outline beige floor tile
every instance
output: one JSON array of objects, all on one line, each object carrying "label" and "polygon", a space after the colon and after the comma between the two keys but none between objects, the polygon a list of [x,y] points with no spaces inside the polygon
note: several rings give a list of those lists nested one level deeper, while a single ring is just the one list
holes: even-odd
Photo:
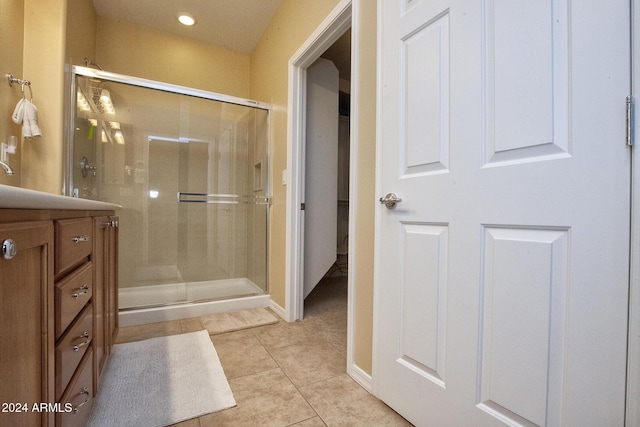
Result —
[{"label": "beige floor tile", "polygon": [[227,313],[219,313],[203,316],[201,319],[203,326],[207,329],[210,334],[216,334],[236,330],[237,326],[232,313],[225,312]]},{"label": "beige floor tile", "polygon": [[181,320],[175,320],[173,321],[159,322],[155,323],[133,326],[119,328],[116,343],[120,343],[136,341],[163,336],[174,335],[182,333]]},{"label": "beige floor tile", "polygon": [[203,326],[208,330],[210,334],[218,334],[260,326],[278,323],[278,319],[268,310],[264,308],[256,308],[223,313],[208,315],[201,318]]},{"label": "beige floor tile", "polygon": [[262,344],[268,350],[294,345],[315,342],[320,342],[321,338],[302,322],[299,321],[290,323],[282,322],[272,325],[265,326],[252,329],[252,331]]},{"label": "beige floor tile", "polygon": [[326,427],[326,425],[322,420],[321,418],[316,416],[312,418],[293,425],[293,426],[298,427]]},{"label": "beige floor tile", "polygon": [[[214,334],[211,338],[237,402],[236,407],[174,425],[173,427],[270,426],[324,427],[330,426],[405,426],[409,423],[361,387],[346,374],[346,277],[324,279],[305,301],[305,320],[287,323],[275,315],[277,322],[270,325]],[[198,318],[121,328],[117,342],[124,342],[207,329],[222,331],[226,328],[238,329],[238,324],[255,320],[261,313],[226,313]]]},{"label": "beige floor tile", "polygon": [[323,279],[312,292],[305,301],[305,318],[338,314],[342,316],[346,319],[347,307],[347,287],[348,289],[347,277],[342,277],[338,276]]},{"label": "beige floor tile", "polygon": [[305,327],[317,337],[330,343],[340,350],[346,351],[346,347],[347,321],[346,316],[334,316],[315,316],[306,320],[305,321]]},{"label": "beige floor tile", "polygon": [[229,379],[277,368],[278,366],[271,356],[249,329],[223,334],[210,336],[217,352],[226,376]]},{"label": "beige floor tile", "polygon": [[346,353],[337,349],[331,345],[325,342],[315,342],[317,343],[293,345],[270,350],[270,354],[297,388],[340,375],[346,372]]},{"label": "beige floor tile", "polygon": [[328,380],[300,388],[300,391],[322,419],[328,426],[411,426],[408,422],[379,400],[366,391],[346,374]]},{"label": "beige floor tile", "polygon": [[278,323],[278,320],[271,312],[264,308],[254,308],[233,312],[231,313],[240,328],[245,328],[261,326]]},{"label": "beige floor tile", "polygon": [[201,322],[200,318],[188,318],[186,319],[181,319],[181,325],[182,331],[183,333],[196,332],[205,329]]},{"label": "beige floor tile", "polygon": [[189,420],[178,423],[171,425],[171,427],[201,427],[200,423],[198,418],[194,418]]},{"label": "beige floor tile", "polygon": [[201,417],[200,422],[202,427],[237,426],[286,426],[318,416],[298,391],[279,368],[256,374],[229,380],[229,382],[237,403],[236,407]]}]

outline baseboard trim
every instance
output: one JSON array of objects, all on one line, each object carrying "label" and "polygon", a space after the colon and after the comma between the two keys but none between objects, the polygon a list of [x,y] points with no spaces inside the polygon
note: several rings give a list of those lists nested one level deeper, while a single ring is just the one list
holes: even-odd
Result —
[{"label": "baseboard trim", "polygon": [[217,301],[181,304],[119,312],[119,327],[131,326],[174,320],[190,318],[232,311],[263,307],[269,307],[269,295],[256,296]]},{"label": "baseboard trim", "polygon": [[287,311],[282,307],[276,303],[271,299],[270,300],[269,308],[273,311],[280,317],[286,321],[287,321]]},{"label": "baseboard trim", "polygon": [[367,373],[359,367],[354,364],[349,367],[348,372],[352,379],[353,379],[367,391],[372,394],[372,377]]}]

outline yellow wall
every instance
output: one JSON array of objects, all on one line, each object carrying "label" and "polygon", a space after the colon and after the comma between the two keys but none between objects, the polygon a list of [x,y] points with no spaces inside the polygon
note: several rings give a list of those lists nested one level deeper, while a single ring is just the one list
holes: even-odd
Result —
[{"label": "yellow wall", "polygon": [[338,3],[338,0],[319,1],[315,0],[284,0],[280,6],[251,56],[251,97],[271,103],[271,146],[270,159],[272,191],[272,203],[270,220],[269,253],[269,286],[271,298],[281,307],[285,307],[285,267],[286,207],[286,187],[281,185],[281,172],[286,168],[287,156],[288,61]]},{"label": "yellow wall", "polygon": [[239,53],[184,37],[173,36],[166,33],[100,17],[97,19],[97,51],[95,62],[108,71],[200,89],[240,97],[249,97],[250,60],[249,55]]},{"label": "yellow wall", "polygon": [[[42,131],[42,137],[20,141],[17,155],[9,155],[9,161],[16,173],[14,177],[0,176],[0,183],[25,187],[59,194],[62,187],[63,142],[62,138],[63,124],[62,98],[64,82],[64,71],[63,64],[67,0],[4,0],[0,13],[0,33],[2,42],[0,48],[0,62],[6,69],[0,70],[3,78],[6,73],[13,73],[15,77],[30,80],[33,93],[33,100],[38,109],[39,126]],[[3,116],[0,120],[0,141],[6,141],[10,134],[21,138],[21,127],[12,123],[9,118],[21,95],[20,85],[9,86],[5,80],[0,86],[0,112]],[[24,92],[29,98],[29,89]]]},{"label": "yellow wall", "polygon": [[[281,306],[285,307],[285,280],[286,188],[280,184],[282,170],[286,169],[287,151],[288,61],[340,1],[336,0],[319,2],[314,0],[284,0],[251,57],[251,97],[272,103],[271,132],[271,176],[273,201],[270,222],[270,258],[269,281],[271,299]],[[359,117],[358,188],[358,199],[353,205],[358,211],[357,232],[357,258],[352,262],[356,269],[356,297],[354,362],[370,375],[371,369],[373,286],[373,234],[375,206],[374,202],[375,123],[376,3],[369,1],[355,2],[360,9],[361,19],[360,45],[358,51],[360,64],[358,109]]]},{"label": "yellow wall", "polygon": [[[11,116],[20,97],[20,85],[10,87],[4,75],[10,73],[19,78],[23,75],[23,62],[24,4],[23,0],[0,0],[0,63],[2,67],[0,71],[0,142],[6,142],[11,134],[20,138],[21,132],[21,127],[13,123]],[[0,184],[20,186],[20,166],[22,149],[18,148],[16,155],[8,155],[8,160],[16,175],[8,176],[0,169]]]},{"label": "yellow wall", "polygon": [[64,89],[64,57],[66,34],[66,0],[25,0],[23,72],[23,78],[31,80],[34,97],[34,103],[38,109],[38,116],[42,137],[24,140],[22,146],[22,169],[21,186],[57,194],[62,191],[63,139],[64,122],[62,105]]},{"label": "yellow wall", "polygon": [[358,7],[360,31],[359,36],[359,45],[356,53],[359,62],[358,87],[358,152],[356,186],[357,184],[357,201],[349,203],[357,208],[356,235],[356,259],[352,262],[356,272],[355,292],[356,296],[354,319],[354,333],[355,337],[354,354],[354,363],[368,374],[372,373],[373,294],[374,246],[375,211],[376,207],[375,179],[376,129],[376,51],[377,9],[376,2],[363,0],[355,3]]},{"label": "yellow wall", "polygon": [[67,22],[66,29],[66,49],[65,60],[67,64],[80,65],[85,66],[84,59],[87,58],[91,60],[95,60],[97,16],[91,0],[67,0],[68,4]]}]

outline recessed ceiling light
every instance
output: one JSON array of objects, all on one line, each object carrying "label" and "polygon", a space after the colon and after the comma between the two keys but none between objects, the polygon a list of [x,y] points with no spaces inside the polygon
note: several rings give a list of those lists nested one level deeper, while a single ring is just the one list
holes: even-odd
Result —
[{"label": "recessed ceiling light", "polygon": [[191,16],[190,15],[185,13],[181,13],[178,17],[179,22],[187,26],[193,26],[195,23],[195,19]]}]

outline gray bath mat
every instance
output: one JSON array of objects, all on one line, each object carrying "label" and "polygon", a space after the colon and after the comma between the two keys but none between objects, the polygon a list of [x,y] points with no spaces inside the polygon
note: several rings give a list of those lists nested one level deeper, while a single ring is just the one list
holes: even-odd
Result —
[{"label": "gray bath mat", "polygon": [[142,427],[165,426],[235,406],[236,403],[214,347],[206,330],[191,333],[162,337],[115,345],[106,370],[103,375],[104,379],[93,406],[87,426],[138,426]]}]

